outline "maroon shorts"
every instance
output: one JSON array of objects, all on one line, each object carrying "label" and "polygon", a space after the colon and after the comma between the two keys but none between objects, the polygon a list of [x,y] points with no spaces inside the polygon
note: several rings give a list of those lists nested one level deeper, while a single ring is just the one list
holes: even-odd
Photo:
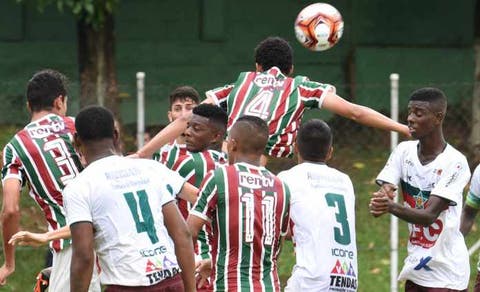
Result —
[{"label": "maroon shorts", "polygon": [[131,286],[109,285],[107,286],[105,292],[130,292],[134,291],[149,292],[184,292],[184,287],[183,282],[180,273],[174,276],[163,280],[157,284],[150,286]]},{"label": "maroon shorts", "polygon": [[462,290],[457,290],[445,288],[434,288],[421,286],[409,280],[407,280],[405,286],[405,292],[468,292],[468,289]]}]

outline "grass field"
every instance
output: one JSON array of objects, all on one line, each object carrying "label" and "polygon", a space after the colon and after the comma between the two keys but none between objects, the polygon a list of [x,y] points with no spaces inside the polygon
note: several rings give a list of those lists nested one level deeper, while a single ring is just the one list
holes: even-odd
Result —
[{"label": "grass field", "polygon": [[[370,194],[377,189],[373,180],[388,156],[388,149],[372,150],[353,149],[345,147],[336,150],[331,165],[349,174],[354,184],[356,195],[356,220],[359,272],[359,291],[389,291],[390,283],[389,230],[390,223],[388,215],[376,219],[369,215],[367,208]],[[17,260],[16,272],[10,277],[6,286],[0,289],[2,291],[31,291],[33,286],[36,273],[43,267],[46,248],[37,248],[19,247],[16,254]],[[39,210],[25,192],[21,199],[22,209],[22,228],[40,231],[45,229],[45,225]],[[294,254],[291,242],[286,242],[283,248],[279,264],[280,277],[283,283],[289,278],[294,261]],[[406,224],[400,220],[399,270],[401,268],[406,252],[407,233]],[[15,129],[2,127],[0,131],[0,144],[2,148]],[[467,246],[471,246],[480,236],[480,232],[475,224],[472,231],[466,239]],[[472,273],[470,282],[473,283],[476,273],[476,267],[477,255],[470,258]],[[403,292],[403,283],[399,283],[399,290]]]}]

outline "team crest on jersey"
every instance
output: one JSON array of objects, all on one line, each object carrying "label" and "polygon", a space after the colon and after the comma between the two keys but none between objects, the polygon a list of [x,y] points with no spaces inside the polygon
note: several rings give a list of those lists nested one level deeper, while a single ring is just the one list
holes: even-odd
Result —
[{"label": "team crest on jersey", "polygon": [[356,291],[357,287],[357,279],[356,272],[351,261],[341,261],[337,259],[336,263],[331,271],[330,280],[330,291]]},{"label": "team crest on jersey", "polygon": [[254,189],[267,188],[272,188],[274,187],[274,183],[275,181],[273,177],[267,176],[262,176],[250,173],[246,173],[242,172],[243,173],[239,173],[239,185],[243,187]]}]

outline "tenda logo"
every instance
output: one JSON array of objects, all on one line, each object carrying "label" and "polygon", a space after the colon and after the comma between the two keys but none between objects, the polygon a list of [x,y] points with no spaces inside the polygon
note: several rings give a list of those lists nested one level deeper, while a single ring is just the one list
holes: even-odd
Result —
[{"label": "tenda logo", "polygon": [[274,185],[274,178],[272,177],[261,176],[259,175],[248,173],[240,173],[239,176],[239,182],[240,186],[241,186],[253,189],[268,188],[272,188]]}]

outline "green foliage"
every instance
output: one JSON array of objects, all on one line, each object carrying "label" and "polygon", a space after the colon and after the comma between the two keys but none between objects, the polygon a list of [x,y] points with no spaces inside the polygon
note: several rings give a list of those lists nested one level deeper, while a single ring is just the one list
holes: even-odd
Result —
[{"label": "green foliage", "polygon": [[[71,11],[76,18],[88,25],[92,25],[93,28],[97,29],[103,26],[107,15],[113,13],[115,8],[118,4],[119,0],[30,0],[36,2],[39,10],[42,11],[49,5],[56,5],[57,9],[62,12],[66,10]],[[29,0],[15,0],[19,3],[25,2]]]}]

